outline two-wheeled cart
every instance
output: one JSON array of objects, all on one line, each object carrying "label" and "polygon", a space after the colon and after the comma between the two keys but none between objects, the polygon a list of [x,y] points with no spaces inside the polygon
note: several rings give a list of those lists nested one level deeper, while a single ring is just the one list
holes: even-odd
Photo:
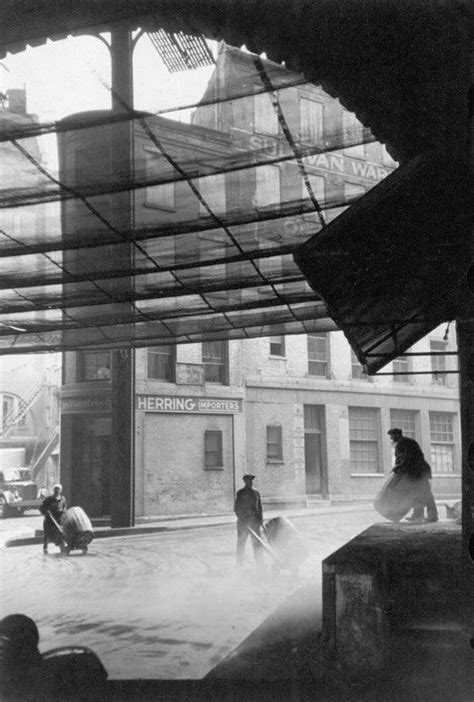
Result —
[{"label": "two-wheeled cart", "polygon": [[272,570],[277,573],[281,571],[290,571],[292,575],[296,576],[301,565],[307,557],[308,551],[297,530],[287,517],[276,517],[269,520],[262,528],[262,535],[260,536],[252,529],[248,527],[251,534],[271,557],[272,565]]},{"label": "two-wheeled cart", "polygon": [[61,535],[63,542],[61,545],[61,552],[67,555],[73,550],[81,550],[84,555],[88,552],[88,547],[94,537],[92,525],[89,518],[81,507],[75,506],[66,510],[63,514],[60,524],[55,520],[51,513],[48,513],[53,522]]}]

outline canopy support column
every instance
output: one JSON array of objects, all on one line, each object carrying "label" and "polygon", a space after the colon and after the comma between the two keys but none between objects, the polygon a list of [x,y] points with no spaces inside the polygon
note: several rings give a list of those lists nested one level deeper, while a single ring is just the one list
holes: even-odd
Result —
[{"label": "canopy support column", "polygon": [[[135,465],[134,438],[135,355],[133,348],[112,350],[111,357],[112,371],[111,375],[112,391],[111,504],[111,527],[125,527],[134,525],[134,481]],[[114,28],[111,32],[110,52],[111,58],[112,110],[117,113],[126,112],[133,107],[133,67],[132,63],[133,45],[131,32],[121,28]],[[126,120],[115,125],[113,132],[111,159],[116,173],[119,169],[124,182],[129,182],[133,169],[133,143],[132,134],[133,122]],[[131,231],[133,222],[133,202],[131,193],[127,188],[123,193],[115,195],[119,199],[121,219],[117,227],[124,232]],[[123,266],[132,269],[133,245],[121,245],[116,248]],[[129,283],[133,287],[133,279]]]}]

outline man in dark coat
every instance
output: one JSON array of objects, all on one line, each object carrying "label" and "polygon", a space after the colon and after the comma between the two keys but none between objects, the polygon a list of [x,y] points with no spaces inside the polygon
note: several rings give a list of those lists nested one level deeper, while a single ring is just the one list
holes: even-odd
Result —
[{"label": "man in dark coat", "polygon": [[418,443],[413,439],[404,436],[402,430],[398,428],[393,428],[388,431],[395,449],[395,463],[393,469],[393,473],[407,475],[413,482],[413,517],[408,517],[408,521],[415,522],[424,522],[424,508],[427,507],[427,522],[438,522],[438,514],[434,498],[430,487],[431,470]]},{"label": "man in dark coat", "polygon": [[234,511],[237,517],[237,537],[236,560],[238,566],[243,565],[245,545],[247,539],[250,534],[255,559],[257,564],[261,565],[263,561],[262,556],[262,547],[259,541],[249,532],[249,528],[259,536],[263,519],[261,498],[259,492],[253,488],[253,481],[255,476],[251,474],[247,474],[243,476],[245,487],[237,491],[234,507]]},{"label": "man in dark coat", "polygon": [[43,545],[43,551],[46,555],[48,551],[48,542],[52,541],[57,545],[61,545],[62,541],[61,536],[53,520],[54,519],[59,525],[63,514],[67,508],[66,498],[62,495],[62,487],[59,483],[53,486],[53,494],[45,499],[40,508],[40,512],[44,515],[43,530],[44,534]]}]

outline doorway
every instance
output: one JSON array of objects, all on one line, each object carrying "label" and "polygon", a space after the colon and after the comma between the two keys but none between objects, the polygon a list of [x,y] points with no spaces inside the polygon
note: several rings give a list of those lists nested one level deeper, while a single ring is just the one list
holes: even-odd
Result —
[{"label": "doorway", "polygon": [[110,477],[111,459],[110,426],[111,422],[109,418],[97,418],[91,419],[87,418],[84,422],[84,431],[81,444],[81,458],[80,485],[77,490],[82,499],[82,506],[90,517],[100,517],[110,515]]},{"label": "doorway", "polygon": [[324,406],[314,405],[304,405],[304,441],[305,463],[305,486],[306,494],[327,497],[327,477],[326,454],[326,445],[324,432],[325,418]]}]

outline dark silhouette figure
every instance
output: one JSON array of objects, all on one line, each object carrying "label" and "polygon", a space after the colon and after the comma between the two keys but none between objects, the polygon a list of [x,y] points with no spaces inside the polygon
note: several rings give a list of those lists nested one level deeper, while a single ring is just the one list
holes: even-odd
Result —
[{"label": "dark silhouette figure", "polygon": [[243,476],[245,487],[237,491],[234,507],[234,511],[237,517],[237,538],[236,559],[237,565],[243,565],[245,546],[246,540],[250,535],[252,543],[255,560],[259,566],[263,562],[261,542],[249,531],[249,527],[259,538],[263,518],[261,498],[259,492],[253,488],[253,481],[255,476],[251,474],[247,474]]},{"label": "dark silhouette figure", "polygon": [[62,487],[59,483],[53,486],[53,494],[44,500],[40,508],[40,512],[44,515],[43,528],[43,551],[46,555],[48,551],[48,543],[52,542],[61,547],[63,543],[62,536],[55,523],[60,524],[62,516],[67,508],[67,503],[65,498],[62,494]]},{"label": "dark silhouette figure", "polygon": [[395,448],[395,462],[393,472],[400,475],[406,475],[412,482],[413,506],[413,515],[407,519],[412,522],[424,522],[424,508],[427,507],[427,522],[434,522],[438,521],[437,509],[430,485],[431,469],[424,456],[419,444],[413,439],[404,436],[402,430],[398,428],[393,428],[388,431]]}]

